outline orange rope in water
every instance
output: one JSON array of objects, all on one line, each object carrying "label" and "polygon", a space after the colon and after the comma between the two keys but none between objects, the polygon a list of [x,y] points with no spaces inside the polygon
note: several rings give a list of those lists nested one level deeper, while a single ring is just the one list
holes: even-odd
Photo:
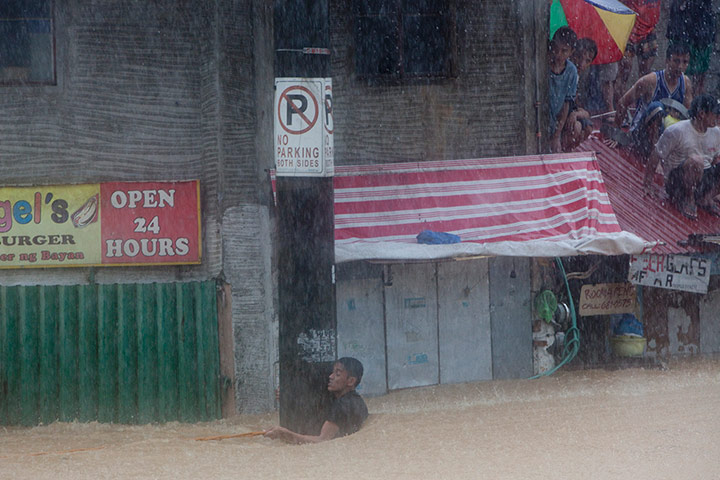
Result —
[{"label": "orange rope in water", "polygon": [[[57,451],[47,451],[21,454],[0,456],[0,459],[7,459],[18,455],[21,456],[34,456],[53,455],[57,455],[90,451],[95,451],[104,449],[108,446],[101,446],[99,447],[81,448]],[[251,437],[263,435],[266,431],[255,431],[246,433],[225,435],[194,438],[197,441],[220,440],[234,438]]]},{"label": "orange rope in water", "polygon": [[27,454],[27,455],[32,456],[37,456],[55,454],[61,454],[81,452],[88,451],[92,451],[101,450],[107,448],[106,446],[100,446],[102,447],[80,448],[67,450],[59,451],[39,452]]},{"label": "orange rope in water", "polygon": [[0,459],[7,459],[19,456],[34,456],[53,455],[57,455],[89,451],[94,451],[101,450],[107,448],[107,446],[101,446],[99,447],[81,448],[65,450],[57,451],[49,451],[30,453],[20,453],[12,455],[8,455],[0,456]]},{"label": "orange rope in water", "polygon": [[200,437],[194,439],[197,441],[220,440],[232,438],[248,437],[252,437],[262,435],[266,432],[262,431],[252,431],[254,432],[240,433],[242,434],[220,435],[218,436]]}]

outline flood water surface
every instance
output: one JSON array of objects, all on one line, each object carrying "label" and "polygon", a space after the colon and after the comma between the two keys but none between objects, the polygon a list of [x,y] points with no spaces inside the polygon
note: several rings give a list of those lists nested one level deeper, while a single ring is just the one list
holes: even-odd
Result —
[{"label": "flood water surface", "polygon": [[277,415],[241,416],[210,423],[137,426],[70,423],[58,423],[30,428],[0,427],[0,478],[6,479],[284,479],[334,479],[348,477],[363,479],[597,479],[720,479],[720,357],[672,361],[664,368],[626,368],[615,370],[562,371],[540,380],[491,381],[410,389],[367,400],[371,415],[360,433],[317,445],[288,445],[262,437],[201,441],[196,438],[258,431],[277,423]]}]

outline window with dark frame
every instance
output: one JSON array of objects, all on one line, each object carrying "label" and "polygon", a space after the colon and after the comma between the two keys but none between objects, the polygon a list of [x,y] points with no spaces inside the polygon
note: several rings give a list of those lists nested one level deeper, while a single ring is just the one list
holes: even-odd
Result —
[{"label": "window with dark frame", "polygon": [[0,84],[7,85],[34,84],[51,85],[56,83],[55,74],[53,0],[0,0]]},{"label": "window with dark frame", "polygon": [[453,73],[453,37],[454,31],[449,0],[354,0],[356,73],[362,77],[386,78],[397,79],[427,77],[450,77]]}]

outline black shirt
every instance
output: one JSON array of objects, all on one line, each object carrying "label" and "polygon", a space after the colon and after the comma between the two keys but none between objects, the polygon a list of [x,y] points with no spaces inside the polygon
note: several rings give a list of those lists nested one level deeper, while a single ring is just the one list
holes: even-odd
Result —
[{"label": "black shirt", "polygon": [[354,433],[358,431],[368,415],[367,407],[361,396],[354,390],[352,390],[341,397],[334,400],[330,407],[327,420],[338,425],[339,429],[338,436],[344,436]]}]

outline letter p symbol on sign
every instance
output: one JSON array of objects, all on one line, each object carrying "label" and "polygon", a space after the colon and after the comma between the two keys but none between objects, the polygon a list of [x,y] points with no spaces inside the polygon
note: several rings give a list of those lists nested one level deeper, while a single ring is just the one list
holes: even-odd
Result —
[{"label": "letter p symbol on sign", "polygon": [[[308,103],[307,97],[303,95],[299,94],[287,94],[286,122],[286,125],[292,125],[292,119],[293,114],[300,114],[304,113],[307,109]],[[298,106],[296,103],[296,100],[300,102]]]}]

